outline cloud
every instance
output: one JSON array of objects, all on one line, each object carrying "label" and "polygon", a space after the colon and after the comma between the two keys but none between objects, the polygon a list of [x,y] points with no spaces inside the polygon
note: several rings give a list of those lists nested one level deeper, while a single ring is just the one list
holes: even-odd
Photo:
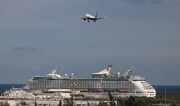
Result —
[{"label": "cloud", "polygon": [[28,45],[24,46],[20,46],[22,47],[16,46],[13,48],[12,49],[12,50],[23,51],[38,51],[38,50],[42,51],[44,49],[41,48],[40,50],[39,48]]},{"label": "cloud", "polygon": [[163,0],[152,0],[152,3],[159,4],[163,3]]},{"label": "cloud", "polygon": [[145,1],[146,0],[126,0],[124,1],[135,3],[141,3]]},{"label": "cloud", "polygon": [[35,67],[31,67],[31,69],[36,70],[43,69],[39,66],[33,66]]},{"label": "cloud", "polygon": [[[152,3],[156,4],[163,3],[163,0],[113,0],[116,1],[120,1],[132,3]],[[172,0],[172,2],[173,2],[173,1]]]}]

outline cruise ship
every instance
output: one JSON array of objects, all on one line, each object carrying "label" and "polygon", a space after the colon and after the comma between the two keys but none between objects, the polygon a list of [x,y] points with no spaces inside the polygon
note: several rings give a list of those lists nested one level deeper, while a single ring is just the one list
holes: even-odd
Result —
[{"label": "cruise ship", "polygon": [[78,91],[85,94],[92,95],[90,94],[101,95],[106,94],[110,92],[117,96],[115,97],[132,96],[136,96],[143,97],[141,96],[150,97],[154,97],[156,96],[156,92],[154,88],[145,80],[145,77],[137,76],[133,76],[131,72],[135,69],[133,67],[125,72],[125,73],[121,75],[120,72],[116,73],[112,73],[113,65],[109,65],[109,66],[101,71],[94,73],[91,74],[92,78],[75,78],[72,72],[70,76],[66,75],[62,76],[56,73],[57,68],[50,73],[42,76],[38,75],[29,80],[27,85],[25,86],[27,87],[31,90],[41,90],[44,92],[57,91],[55,90],[64,91]]}]

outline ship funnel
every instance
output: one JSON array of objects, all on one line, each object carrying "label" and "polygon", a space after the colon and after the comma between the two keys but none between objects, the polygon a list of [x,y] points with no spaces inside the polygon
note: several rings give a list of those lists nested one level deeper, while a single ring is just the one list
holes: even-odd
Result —
[{"label": "ship funnel", "polygon": [[113,67],[113,65],[108,65],[107,70],[107,71],[111,72]]},{"label": "ship funnel", "polygon": [[113,66],[114,65],[108,65],[108,67],[101,71],[96,73],[92,73],[92,77],[94,78],[98,76],[99,78],[99,75],[105,75],[106,74],[107,75],[111,73]]}]

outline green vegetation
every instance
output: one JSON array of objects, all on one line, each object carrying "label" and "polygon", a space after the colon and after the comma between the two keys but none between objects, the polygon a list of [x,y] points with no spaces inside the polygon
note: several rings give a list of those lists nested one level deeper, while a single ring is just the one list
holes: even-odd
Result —
[{"label": "green vegetation", "polygon": [[[157,93],[157,94],[156,98],[139,97],[134,97],[132,96],[128,98],[116,98],[116,99],[118,106],[120,105],[123,106],[153,106],[153,104],[164,104],[165,102],[165,93]],[[168,104],[172,104],[169,106],[180,106],[180,93],[176,93],[178,92],[174,93],[166,93],[166,103]]]},{"label": "green vegetation", "polygon": [[[166,93],[166,103],[171,103],[180,104],[180,92],[174,92],[170,93]],[[157,93],[156,97],[153,102],[157,103],[161,103],[159,102],[164,103],[165,101],[165,93],[164,92],[162,93]]]},{"label": "green vegetation", "polygon": [[62,106],[62,100],[59,100],[59,105],[57,106]]},{"label": "green vegetation", "polygon": [[36,100],[35,99],[34,106],[37,106]]},{"label": "green vegetation", "polygon": [[22,102],[21,105],[23,106],[28,104],[26,102]]},{"label": "green vegetation", "polygon": [[[161,106],[160,103],[163,106],[165,102],[165,94],[164,92],[160,93],[157,93],[156,98],[139,97],[135,97],[131,96],[126,98],[114,98],[111,93],[110,91],[108,94],[109,95],[109,99],[95,99],[99,101],[100,101],[98,105],[99,106],[115,106],[114,100],[115,101],[117,101],[117,106],[157,106],[157,105],[158,103],[159,105],[158,106]],[[166,93],[166,103],[168,104],[172,104],[169,106],[180,106],[180,92],[174,92],[170,93]],[[109,103],[106,103],[102,101],[109,101]],[[92,99],[86,99],[89,100],[94,100]]]},{"label": "green vegetation", "polygon": [[[157,104],[159,104],[158,106],[163,106],[165,102],[165,93],[157,93],[156,98],[139,97],[135,97],[131,96],[126,98],[114,98],[112,94],[111,93],[110,91],[108,94],[109,95],[109,99],[101,99],[103,98],[99,99],[89,98],[84,98],[83,100],[91,101],[92,100],[100,101],[98,105],[97,106],[157,106]],[[166,103],[168,104],[172,104],[169,106],[180,106],[180,92],[175,92],[177,93],[166,93]],[[66,101],[64,105],[62,106],[72,106],[72,97],[71,99],[67,99],[64,101]],[[117,101],[117,105],[115,105],[115,102],[113,101]],[[103,101],[109,101],[109,103],[105,102]],[[88,104],[89,106],[91,105],[89,104]],[[97,105],[93,105],[95,106]]]},{"label": "green vegetation", "polygon": [[[100,98],[101,99],[93,98],[84,98],[84,96],[82,95],[75,95],[75,97],[81,97],[81,98],[76,98],[76,100],[81,100],[82,97],[82,101],[83,100],[86,100],[88,104],[88,106],[92,105],[87,101],[95,101],[93,100],[98,101],[100,101],[98,105],[96,106],[154,106],[158,104],[162,104],[162,106],[165,102],[165,93],[163,92],[161,92],[157,93],[155,98],[139,97],[135,97],[131,96],[126,98],[114,98],[112,94],[111,93],[110,91],[109,94],[108,92],[109,97],[108,99]],[[166,102],[168,104],[172,104],[169,106],[180,106],[180,92],[173,92],[169,93],[166,93]],[[59,104],[59,106],[72,106],[72,98],[68,99],[65,99],[65,104],[62,105],[62,101],[60,99]],[[9,106],[9,105],[6,101],[6,103],[1,102],[0,105],[1,106]],[[36,100],[35,99],[34,106],[37,106]],[[20,103],[23,105],[26,105],[26,103],[24,102]],[[109,103],[105,102],[103,101],[109,101]],[[115,105],[115,102],[117,102],[117,105]],[[0,93],[2,93],[1,91]]]},{"label": "green vegetation", "polygon": [[2,102],[1,101],[0,106],[11,106],[6,102],[4,103]]},{"label": "green vegetation", "polygon": [[0,91],[0,96],[4,95],[3,94],[3,91]]},{"label": "green vegetation", "polygon": [[[111,106],[115,106],[115,104],[113,96],[111,93],[112,92],[108,92],[110,103]],[[103,106],[103,105],[102,104],[102,106]]]},{"label": "green vegetation", "polygon": [[65,104],[62,106],[72,106],[73,105],[72,98],[68,99],[63,99],[65,100]]}]

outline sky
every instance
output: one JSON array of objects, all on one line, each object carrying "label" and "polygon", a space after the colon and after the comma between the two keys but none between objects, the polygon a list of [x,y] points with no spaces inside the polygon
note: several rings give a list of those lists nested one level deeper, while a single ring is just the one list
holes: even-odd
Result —
[{"label": "sky", "polygon": [[[180,0],[37,0],[31,0],[27,1],[21,0],[1,0],[0,3],[0,84],[26,84],[29,79],[36,75],[44,75],[51,72],[51,70],[57,68],[57,73],[62,75],[74,73],[74,77],[91,77],[91,73],[98,72],[104,69],[109,65],[113,65],[113,72],[116,73],[120,72],[122,74],[132,67],[134,66],[133,75],[141,76],[145,76],[146,80],[152,85],[164,85],[165,83],[168,85],[180,85],[180,22]],[[81,19],[87,13],[94,15],[96,14],[97,11],[99,16],[106,16],[107,18],[94,22],[92,21],[88,22]]]}]

